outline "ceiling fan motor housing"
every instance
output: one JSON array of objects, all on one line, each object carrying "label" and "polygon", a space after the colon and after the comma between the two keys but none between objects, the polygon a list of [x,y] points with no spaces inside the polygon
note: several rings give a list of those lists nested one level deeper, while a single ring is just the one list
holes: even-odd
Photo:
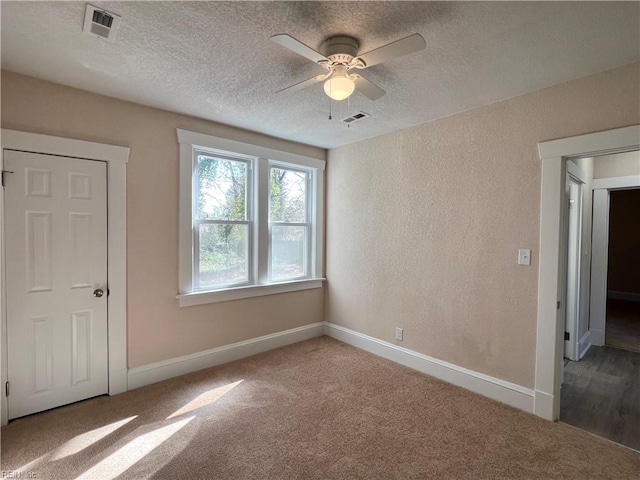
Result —
[{"label": "ceiling fan motor housing", "polygon": [[352,59],[356,57],[358,53],[359,43],[353,37],[339,36],[335,37],[331,37],[321,44],[321,50],[324,54],[327,57],[335,63],[344,64],[350,63]]}]

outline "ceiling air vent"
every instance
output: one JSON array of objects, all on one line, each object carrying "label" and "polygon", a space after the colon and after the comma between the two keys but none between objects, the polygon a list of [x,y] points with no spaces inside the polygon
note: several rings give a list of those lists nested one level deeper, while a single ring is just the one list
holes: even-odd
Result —
[{"label": "ceiling air vent", "polygon": [[116,33],[119,27],[121,19],[120,16],[93,5],[87,4],[85,15],[83,32],[90,35],[94,35],[105,39],[110,42],[114,42]]},{"label": "ceiling air vent", "polygon": [[342,122],[349,125],[363,119],[372,116],[369,114],[361,111],[353,115],[343,119]]}]

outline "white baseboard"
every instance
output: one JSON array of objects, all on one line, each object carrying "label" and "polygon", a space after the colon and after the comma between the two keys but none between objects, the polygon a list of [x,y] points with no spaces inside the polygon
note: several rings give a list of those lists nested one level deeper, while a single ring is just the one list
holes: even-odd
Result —
[{"label": "white baseboard", "polygon": [[594,329],[593,328],[589,330],[590,334],[590,342],[592,346],[603,346],[604,344],[604,330]]},{"label": "white baseboard", "polygon": [[534,395],[534,405],[533,412],[536,416],[552,421],[554,421],[558,419],[556,414],[554,414],[554,396],[548,393],[539,390],[535,390]]},{"label": "white baseboard", "polygon": [[580,340],[578,346],[578,359],[582,359],[587,352],[591,345],[591,331],[587,331]]},{"label": "white baseboard", "polygon": [[534,394],[533,390],[443,361],[330,323],[320,322],[208,350],[130,369],[128,373],[128,389],[130,390],[171,378],[229,362],[325,334],[351,345],[421,372],[530,413],[534,413]]},{"label": "white baseboard", "polygon": [[609,299],[622,300],[636,302],[640,302],[640,293],[630,292],[614,291],[610,290],[607,292],[607,296]]},{"label": "white baseboard", "polygon": [[331,323],[325,323],[325,334],[348,344],[429,375],[527,412],[532,414],[534,410],[534,394],[533,390],[443,361],[384,341]]},{"label": "white baseboard", "polygon": [[219,347],[212,349],[159,362],[129,369],[128,374],[128,389],[130,390],[171,378],[237,360],[273,349],[312,338],[322,336],[324,332],[324,322],[316,323]]}]

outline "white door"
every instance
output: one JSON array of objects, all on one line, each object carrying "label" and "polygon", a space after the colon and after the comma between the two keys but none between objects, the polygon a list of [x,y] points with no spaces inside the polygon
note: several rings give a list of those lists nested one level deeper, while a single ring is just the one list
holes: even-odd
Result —
[{"label": "white door", "polygon": [[579,361],[578,340],[580,307],[581,252],[582,230],[582,213],[583,185],[582,181],[568,173],[567,178],[568,218],[567,272],[565,331],[565,357],[575,361]]},{"label": "white door", "polygon": [[5,203],[8,379],[9,383],[8,410],[11,419],[106,393],[108,389],[107,312],[107,223],[106,166],[104,162],[4,150],[4,169],[14,173],[5,175]]}]

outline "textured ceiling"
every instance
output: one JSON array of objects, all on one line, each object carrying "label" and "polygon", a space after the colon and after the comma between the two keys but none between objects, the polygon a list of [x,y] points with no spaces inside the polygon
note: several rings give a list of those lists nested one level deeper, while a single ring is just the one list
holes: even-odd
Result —
[{"label": "textured ceiling", "polygon": [[[640,2],[113,2],[97,1],[92,3],[122,16],[122,23],[114,44],[81,33],[85,7],[83,2],[1,2],[2,68],[20,73],[127,100],[182,113],[325,148],[336,147],[633,62],[640,58]],[[287,33],[317,50],[325,38],[343,33],[359,39],[362,53],[417,32],[426,39],[427,49],[360,72],[389,93],[375,102],[356,92],[350,99],[350,112],[365,111],[373,116],[347,128],[340,120],[348,115],[346,102],[333,102],[334,120],[328,121],[329,102],[320,83],[302,91],[273,94],[277,90],[325,71],[320,67],[268,40],[272,34]]]}]

